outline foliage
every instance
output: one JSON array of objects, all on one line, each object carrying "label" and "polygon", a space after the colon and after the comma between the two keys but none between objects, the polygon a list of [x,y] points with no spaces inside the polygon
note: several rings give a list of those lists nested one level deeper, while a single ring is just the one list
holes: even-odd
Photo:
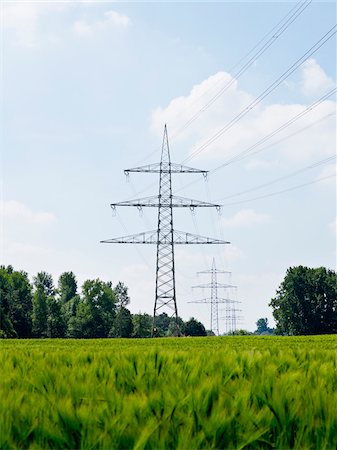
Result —
[{"label": "foliage", "polygon": [[152,317],[149,315],[145,313],[144,314],[138,313],[140,314],[134,314],[132,318],[133,326],[133,332],[132,336],[136,338],[144,338],[151,337],[152,323]]},{"label": "foliage", "polygon": [[43,271],[38,273],[34,278],[33,276],[33,283],[36,290],[40,288],[41,289],[43,290],[46,296],[51,296],[55,294],[55,290],[53,280],[51,274]]},{"label": "foliage", "polygon": [[26,338],[31,336],[31,332],[32,324],[31,320],[32,300],[32,290],[26,273],[14,271],[14,270],[11,266],[5,267],[1,266],[0,269],[0,298],[1,320],[1,328],[5,336],[11,337],[18,336],[16,337]]},{"label": "foliage", "polygon": [[273,313],[277,327],[277,332],[293,335],[305,335],[316,334],[337,333],[337,275],[334,271],[323,268],[314,269],[301,266],[288,268],[286,275],[277,292],[276,297],[271,300],[270,304],[273,309]]},{"label": "foliage", "polygon": [[[127,287],[120,281],[113,290],[111,282],[104,282],[98,279],[84,281],[81,294],[77,294],[77,281],[73,272],[63,272],[59,278],[57,291],[55,290],[52,276],[46,272],[39,272],[33,279],[33,284],[29,283],[28,275],[24,272],[15,271],[12,266],[5,267],[0,266],[0,338],[27,338],[33,336],[37,338],[92,338],[121,337],[128,338],[132,337],[147,338],[152,336],[153,318],[147,314],[138,314],[132,315],[126,306],[130,301]],[[175,318],[169,317],[165,312],[156,317],[156,322],[153,332],[154,337],[174,336],[184,334],[185,324],[182,319],[178,317],[178,331]],[[198,322],[196,331],[194,322],[188,325],[191,333],[204,335],[203,325]]]},{"label": "foliage", "polygon": [[98,279],[94,280],[86,280],[82,287],[83,301],[86,308],[82,308],[82,312],[86,310],[85,326],[84,333],[86,337],[107,337],[112,326],[115,317],[116,303],[116,297],[111,285],[111,283],[106,283]]},{"label": "foliage", "polygon": [[206,330],[203,324],[192,317],[190,320],[185,323],[184,330],[184,334],[188,336],[207,336]]},{"label": "foliage", "polygon": [[60,338],[65,337],[67,328],[67,323],[60,303],[53,297],[48,297],[48,308],[47,331],[47,336],[50,338]]},{"label": "foliage", "polygon": [[130,302],[130,298],[128,295],[128,288],[122,282],[118,282],[114,289],[115,294],[116,298],[116,302],[117,308],[121,308],[123,307],[125,308]]},{"label": "foliage", "polygon": [[59,278],[58,283],[58,290],[59,298],[62,303],[66,303],[73,299],[76,296],[77,292],[77,283],[75,275],[71,272],[63,272]]},{"label": "foliage", "polygon": [[261,318],[257,320],[256,324],[257,328],[255,332],[255,334],[273,334],[273,329],[268,327],[268,319],[266,318]]},{"label": "foliage", "polygon": [[2,391],[0,406],[0,448],[7,449],[162,449],[272,449],[335,449],[337,445],[337,403],[336,370],[337,336],[304,337],[228,336],[224,337],[130,340],[111,339],[101,340],[52,340],[4,341],[0,359]]},{"label": "foliage", "polygon": [[244,329],[237,329],[239,330],[231,331],[227,334],[233,336],[248,336],[254,334],[252,333],[251,332]]},{"label": "foliage", "polygon": [[133,327],[132,316],[129,310],[124,307],[118,309],[112,328],[109,333],[109,337],[120,338],[131,338],[133,331]]},{"label": "foliage", "polygon": [[38,286],[33,296],[32,324],[32,332],[35,337],[47,337],[48,333],[47,332],[48,308],[48,299],[46,291],[42,285],[38,283]]}]

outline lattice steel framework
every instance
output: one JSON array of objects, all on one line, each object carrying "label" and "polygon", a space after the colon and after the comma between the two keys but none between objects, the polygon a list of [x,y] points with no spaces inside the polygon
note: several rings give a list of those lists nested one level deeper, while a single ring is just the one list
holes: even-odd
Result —
[{"label": "lattice steel framework", "polygon": [[174,244],[230,244],[225,241],[174,230],[173,217],[173,207],[189,207],[192,211],[197,207],[214,207],[220,210],[220,205],[172,195],[172,173],[201,173],[206,177],[207,171],[196,169],[171,162],[167,130],[165,124],[160,163],[151,164],[130,169],[124,171],[127,176],[132,172],[159,173],[159,195],[111,204],[113,211],[118,206],[135,206],[140,210],[144,207],[158,207],[158,221],[157,230],[101,241],[107,243],[157,244],[156,271],[156,280],[152,335],[154,334],[156,327],[156,317],[158,313],[167,312],[176,319],[176,335],[180,334],[178,323],[178,314],[176,296]]},{"label": "lattice steel framework", "polygon": [[[242,317],[237,315],[238,312],[242,312],[242,310],[234,307],[234,305],[228,304],[227,304],[225,310],[224,308],[225,314],[225,316],[221,318],[225,321],[225,333],[228,334],[234,334],[237,329],[238,322],[240,322],[242,318]],[[237,303],[241,303],[239,302],[234,302]]]},{"label": "lattice steel framework", "polygon": [[218,296],[218,289],[225,289],[236,288],[236,286],[229,284],[218,283],[217,278],[217,274],[231,274],[231,272],[216,269],[215,259],[213,258],[212,266],[210,270],[208,270],[197,272],[197,274],[211,274],[211,282],[206,284],[202,284],[191,287],[194,288],[205,288],[210,289],[210,297],[202,299],[189,302],[187,303],[206,303],[211,305],[210,329],[215,335],[219,336],[219,304],[226,303],[226,311],[233,305],[238,302],[232,299],[228,298],[222,298]]}]

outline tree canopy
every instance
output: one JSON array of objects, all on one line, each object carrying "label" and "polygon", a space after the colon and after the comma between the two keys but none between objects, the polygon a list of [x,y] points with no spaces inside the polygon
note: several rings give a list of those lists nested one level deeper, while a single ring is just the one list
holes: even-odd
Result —
[{"label": "tree canopy", "polygon": [[[52,275],[46,272],[38,272],[31,284],[25,272],[18,272],[9,266],[0,268],[0,337],[7,338],[61,338],[65,337],[74,338],[127,338],[132,337],[139,338],[156,337],[177,336],[177,324],[175,318],[169,317],[165,312],[157,316],[154,330],[153,331],[153,317],[145,313],[132,314],[126,307],[130,301],[127,286],[120,282],[113,288],[111,282],[104,282],[100,279],[86,280],[83,284],[79,294],[76,277],[73,272],[64,272],[58,279],[57,289],[55,289]],[[193,318],[185,323],[182,319],[178,318],[179,333],[194,336],[205,336],[206,332],[204,326]]]},{"label": "tree canopy", "polygon": [[299,266],[289,268],[275,296],[270,303],[276,323],[276,330],[278,334],[303,335],[337,333],[337,273],[322,267],[318,268],[311,268]]}]

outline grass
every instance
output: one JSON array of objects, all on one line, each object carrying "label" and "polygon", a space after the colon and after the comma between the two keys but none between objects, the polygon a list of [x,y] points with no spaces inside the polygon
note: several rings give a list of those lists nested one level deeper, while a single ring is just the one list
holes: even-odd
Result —
[{"label": "grass", "polygon": [[45,449],[49,448],[90,449],[193,449],[294,448],[335,449],[337,445],[337,336],[311,337],[227,337],[126,340],[117,339],[97,340],[1,340],[0,373],[1,377],[0,410],[0,449]]}]

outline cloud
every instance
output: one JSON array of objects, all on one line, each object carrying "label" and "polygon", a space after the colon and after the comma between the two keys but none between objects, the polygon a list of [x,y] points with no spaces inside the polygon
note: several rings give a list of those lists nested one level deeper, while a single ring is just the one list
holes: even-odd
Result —
[{"label": "cloud", "polygon": [[45,23],[46,15],[64,11],[70,6],[65,3],[47,3],[24,1],[5,2],[3,7],[4,21],[4,29],[9,33],[5,38],[16,45],[28,48],[38,47],[41,42],[51,41],[55,42],[57,38],[49,33],[45,34],[43,40],[42,39],[40,33],[41,32],[40,28],[42,20],[43,19]]},{"label": "cloud", "polygon": [[335,83],[324,71],[318,64],[315,59],[309,59],[303,64],[302,73],[301,89],[304,94],[310,96],[322,94],[331,89],[335,87]]},{"label": "cloud", "polygon": [[6,41],[25,48],[35,48],[48,43],[54,44],[60,42],[66,35],[69,30],[72,30],[75,35],[79,37],[86,37],[107,29],[113,27],[124,28],[130,25],[131,21],[129,17],[125,15],[112,10],[106,11],[101,20],[91,21],[81,17],[72,24],[73,19],[69,19],[73,15],[85,14],[88,17],[88,4],[84,2],[48,2],[15,1],[4,3],[4,27],[6,31]]},{"label": "cloud", "polygon": [[[219,72],[194,86],[187,95],[174,98],[165,106],[161,106],[152,111],[151,120],[151,130],[158,135],[162,135],[163,126],[166,122],[168,126],[169,137],[174,144],[173,148],[184,157],[193,155],[193,160],[200,159],[212,163],[216,166],[245,150],[269,134],[271,134],[290,119],[304,111],[311,104],[287,103],[273,103],[269,104],[261,103],[251,110],[236,123],[207,145],[207,143],[235,117],[244,111],[255,98],[251,93],[240,88],[239,84],[229,73]],[[322,156],[330,155],[335,149],[335,119],[332,114],[336,111],[336,102],[332,100],[326,100],[282,131],[255,149],[258,150],[269,145],[261,154],[263,160],[263,155],[272,153],[274,159],[280,161],[285,160],[293,163],[310,161],[317,157],[317,148]],[[225,86],[229,87],[208,108],[204,108],[210,98],[214,97]],[[198,118],[189,123],[194,116]],[[198,152],[205,143],[205,148]],[[187,154],[182,153],[189,149]],[[290,135],[289,139],[284,139]]]},{"label": "cloud", "polygon": [[125,15],[112,10],[104,12],[104,18],[93,22],[89,22],[84,19],[77,20],[73,25],[73,33],[79,37],[89,37],[97,33],[97,32],[101,32],[109,28],[114,27],[126,28],[132,23],[129,17]]},{"label": "cloud", "polygon": [[223,220],[223,225],[227,227],[246,227],[263,224],[267,224],[271,222],[271,217],[269,214],[257,213],[252,209],[244,209],[235,214],[231,217],[226,219],[225,217]]},{"label": "cloud", "polygon": [[18,44],[29,47],[32,47],[36,45],[36,32],[39,16],[41,9],[35,4],[31,2],[13,2],[11,3],[7,2],[4,7],[4,23],[6,28],[12,30],[15,35],[15,40]]},{"label": "cloud", "polygon": [[22,203],[14,200],[7,201],[1,201],[1,214],[4,219],[10,219],[19,221],[23,222],[27,224],[40,225],[47,225],[56,221],[56,217],[54,214],[47,212],[34,212],[28,207]]}]

